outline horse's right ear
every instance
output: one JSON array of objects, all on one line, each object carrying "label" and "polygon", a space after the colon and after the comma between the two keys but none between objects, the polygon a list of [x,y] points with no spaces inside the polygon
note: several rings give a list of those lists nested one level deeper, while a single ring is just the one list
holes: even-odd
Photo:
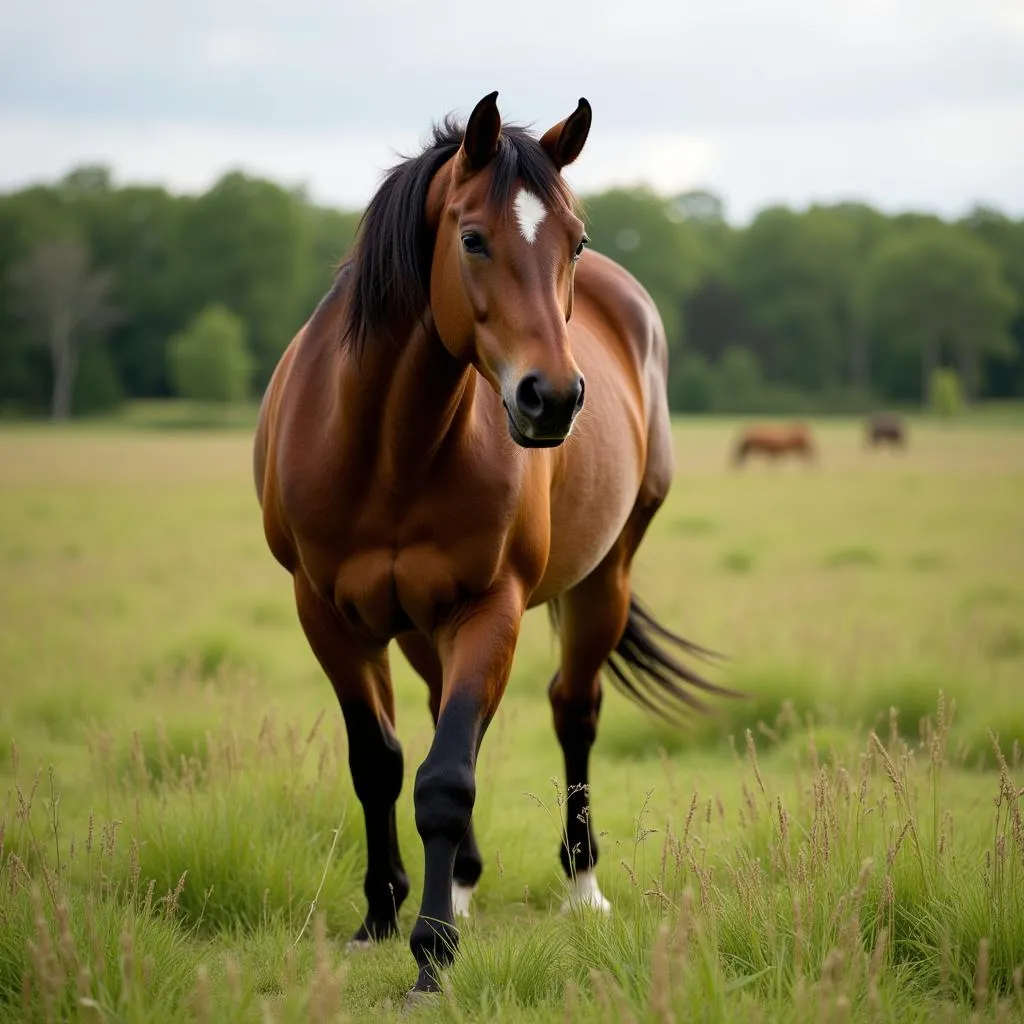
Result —
[{"label": "horse's right ear", "polygon": [[471,170],[476,171],[486,166],[496,153],[501,130],[501,120],[496,101],[499,92],[494,91],[478,102],[469,118],[461,148],[462,157]]},{"label": "horse's right ear", "polygon": [[585,145],[592,124],[592,108],[586,99],[581,97],[575,110],[569,117],[550,128],[542,137],[540,141],[542,147],[546,150],[559,171],[576,160]]}]

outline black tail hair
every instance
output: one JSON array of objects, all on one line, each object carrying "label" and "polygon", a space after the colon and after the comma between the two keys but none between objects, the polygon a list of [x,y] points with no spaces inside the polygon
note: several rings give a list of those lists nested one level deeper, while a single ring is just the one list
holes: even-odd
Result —
[{"label": "black tail hair", "polygon": [[[666,642],[688,655],[697,657],[706,662],[721,660],[723,656],[676,634],[657,621],[635,596],[631,594],[628,621],[623,635],[615,649],[605,661],[613,683],[628,698],[653,715],[675,725],[683,724],[689,712],[708,713],[709,707],[693,690],[716,696],[737,698],[746,697],[743,693],[712,683],[684,664],[666,648]],[[556,606],[553,601],[549,606],[552,622],[557,625]]]}]

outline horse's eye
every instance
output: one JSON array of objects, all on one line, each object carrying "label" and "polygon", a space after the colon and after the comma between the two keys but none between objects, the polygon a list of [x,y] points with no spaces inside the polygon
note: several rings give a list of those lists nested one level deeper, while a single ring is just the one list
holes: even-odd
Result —
[{"label": "horse's eye", "polygon": [[580,242],[577,247],[574,254],[574,260],[578,260],[581,256],[589,240],[585,235],[584,237]]},{"label": "horse's eye", "polygon": [[486,252],[486,248],[484,240],[481,234],[475,231],[468,231],[460,235],[465,252],[472,254],[482,254]]}]

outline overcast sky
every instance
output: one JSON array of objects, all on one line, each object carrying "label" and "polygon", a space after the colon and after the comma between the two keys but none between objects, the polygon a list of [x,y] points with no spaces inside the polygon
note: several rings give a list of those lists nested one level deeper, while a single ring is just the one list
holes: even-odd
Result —
[{"label": "overcast sky", "polygon": [[319,202],[361,207],[396,154],[415,151],[432,121],[453,109],[465,115],[480,96],[497,88],[503,117],[545,129],[587,96],[595,110],[588,147],[567,176],[580,192],[643,182],[665,192],[707,187],[724,196],[730,218],[743,221],[762,205],[862,198],[887,210],[912,208],[959,214],[978,201],[1024,216],[1024,0],[688,0],[592,0],[588,3],[466,0],[332,0],[172,0],[0,0],[0,190],[55,178],[80,162],[107,162],[118,181],[161,182],[176,190],[201,190],[233,166],[307,188]]}]

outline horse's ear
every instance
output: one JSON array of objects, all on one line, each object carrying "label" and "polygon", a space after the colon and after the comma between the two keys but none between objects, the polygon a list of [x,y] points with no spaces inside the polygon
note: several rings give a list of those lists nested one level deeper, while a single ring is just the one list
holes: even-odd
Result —
[{"label": "horse's ear", "polygon": [[501,128],[501,120],[496,101],[499,92],[494,91],[479,101],[475,107],[468,121],[461,149],[463,158],[470,168],[475,171],[484,167],[496,154]]},{"label": "horse's ear", "polygon": [[588,101],[581,97],[575,110],[569,117],[550,128],[541,139],[541,144],[559,170],[576,160],[583,148],[589,133],[592,121],[592,109]]}]

